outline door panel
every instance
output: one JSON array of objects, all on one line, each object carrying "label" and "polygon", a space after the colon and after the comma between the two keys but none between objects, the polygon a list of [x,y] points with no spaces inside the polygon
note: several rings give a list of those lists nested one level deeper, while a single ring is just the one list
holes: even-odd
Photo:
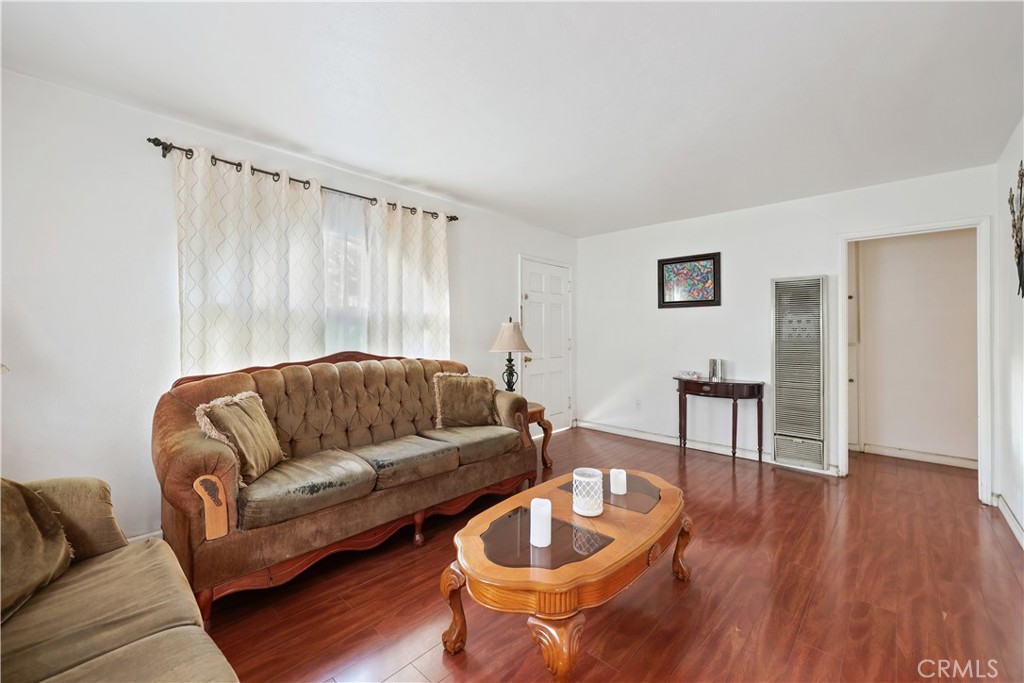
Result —
[{"label": "door panel", "polygon": [[521,302],[523,333],[533,352],[523,354],[522,385],[520,389],[527,399],[545,405],[545,416],[556,429],[568,427],[571,421],[571,300],[570,271],[568,267],[540,262],[524,258],[522,262],[521,282],[525,284]]}]

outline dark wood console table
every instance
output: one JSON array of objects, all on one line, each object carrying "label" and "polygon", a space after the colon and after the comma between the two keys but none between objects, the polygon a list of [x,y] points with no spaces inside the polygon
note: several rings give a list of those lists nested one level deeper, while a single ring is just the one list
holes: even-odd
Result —
[{"label": "dark wood console table", "polygon": [[759,463],[762,459],[763,443],[763,400],[764,382],[728,381],[711,382],[706,380],[673,377],[677,382],[679,413],[679,442],[684,454],[686,450],[687,430],[687,394],[717,398],[732,398],[732,457],[736,456],[737,414],[737,403],[739,399],[757,399],[757,434]]}]

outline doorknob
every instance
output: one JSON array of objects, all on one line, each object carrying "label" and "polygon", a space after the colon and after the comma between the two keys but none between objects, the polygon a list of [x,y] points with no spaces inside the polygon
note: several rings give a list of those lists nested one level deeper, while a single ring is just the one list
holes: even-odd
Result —
[{"label": "doorknob", "polygon": [[524,356],[524,363],[529,363],[533,360],[532,357],[527,355],[528,356]]}]

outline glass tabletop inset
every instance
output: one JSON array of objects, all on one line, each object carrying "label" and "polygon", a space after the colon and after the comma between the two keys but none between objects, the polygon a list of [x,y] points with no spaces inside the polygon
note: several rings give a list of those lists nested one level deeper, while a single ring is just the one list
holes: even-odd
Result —
[{"label": "glass tabletop inset", "polygon": [[[602,472],[603,482],[602,487],[604,503],[613,506],[645,514],[651,511],[657,504],[661,498],[661,490],[645,478],[627,472],[627,494],[611,494],[610,483],[610,476],[608,472]],[[572,494],[573,483],[571,479],[559,488]]]},{"label": "glass tabletop inset", "polygon": [[512,568],[534,568],[556,569],[565,565],[586,559],[611,543],[613,539],[598,532],[552,517],[551,544],[545,548],[533,547],[530,542],[530,510],[525,507],[519,507],[494,520],[481,536],[486,557],[496,565]]}]

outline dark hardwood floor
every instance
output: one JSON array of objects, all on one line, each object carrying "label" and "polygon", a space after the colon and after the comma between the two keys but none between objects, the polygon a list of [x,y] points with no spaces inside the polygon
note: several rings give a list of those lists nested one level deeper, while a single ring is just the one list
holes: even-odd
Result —
[{"label": "dark hardwood floor", "polygon": [[[579,429],[556,434],[549,447],[555,464],[551,477],[580,466],[625,467],[653,472],[682,488],[696,531],[687,552],[694,579],[688,585],[674,579],[666,556],[631,587],[605,605],[588,611],[575,681],[1024,681],[1024,555],[998,511],[976,502],[976,472],[851,452],[851,476],[837,479],[690,450],[684,459],[675,447]],[[413,549],[411,527],[373,551],[333,555],[284,587],[233,595],[215,602],[211,634],[244,681],[550,681],[538,647],[530,640],[523,615],[494,613],[464,597],[469,636],[464,653],[446,654],[439,639],[451,616],[438,591],[441,572],[454,558],[452,536],[472,516],[495,501],[488,496],[459,516],[427,519],[425,547]]]}]

